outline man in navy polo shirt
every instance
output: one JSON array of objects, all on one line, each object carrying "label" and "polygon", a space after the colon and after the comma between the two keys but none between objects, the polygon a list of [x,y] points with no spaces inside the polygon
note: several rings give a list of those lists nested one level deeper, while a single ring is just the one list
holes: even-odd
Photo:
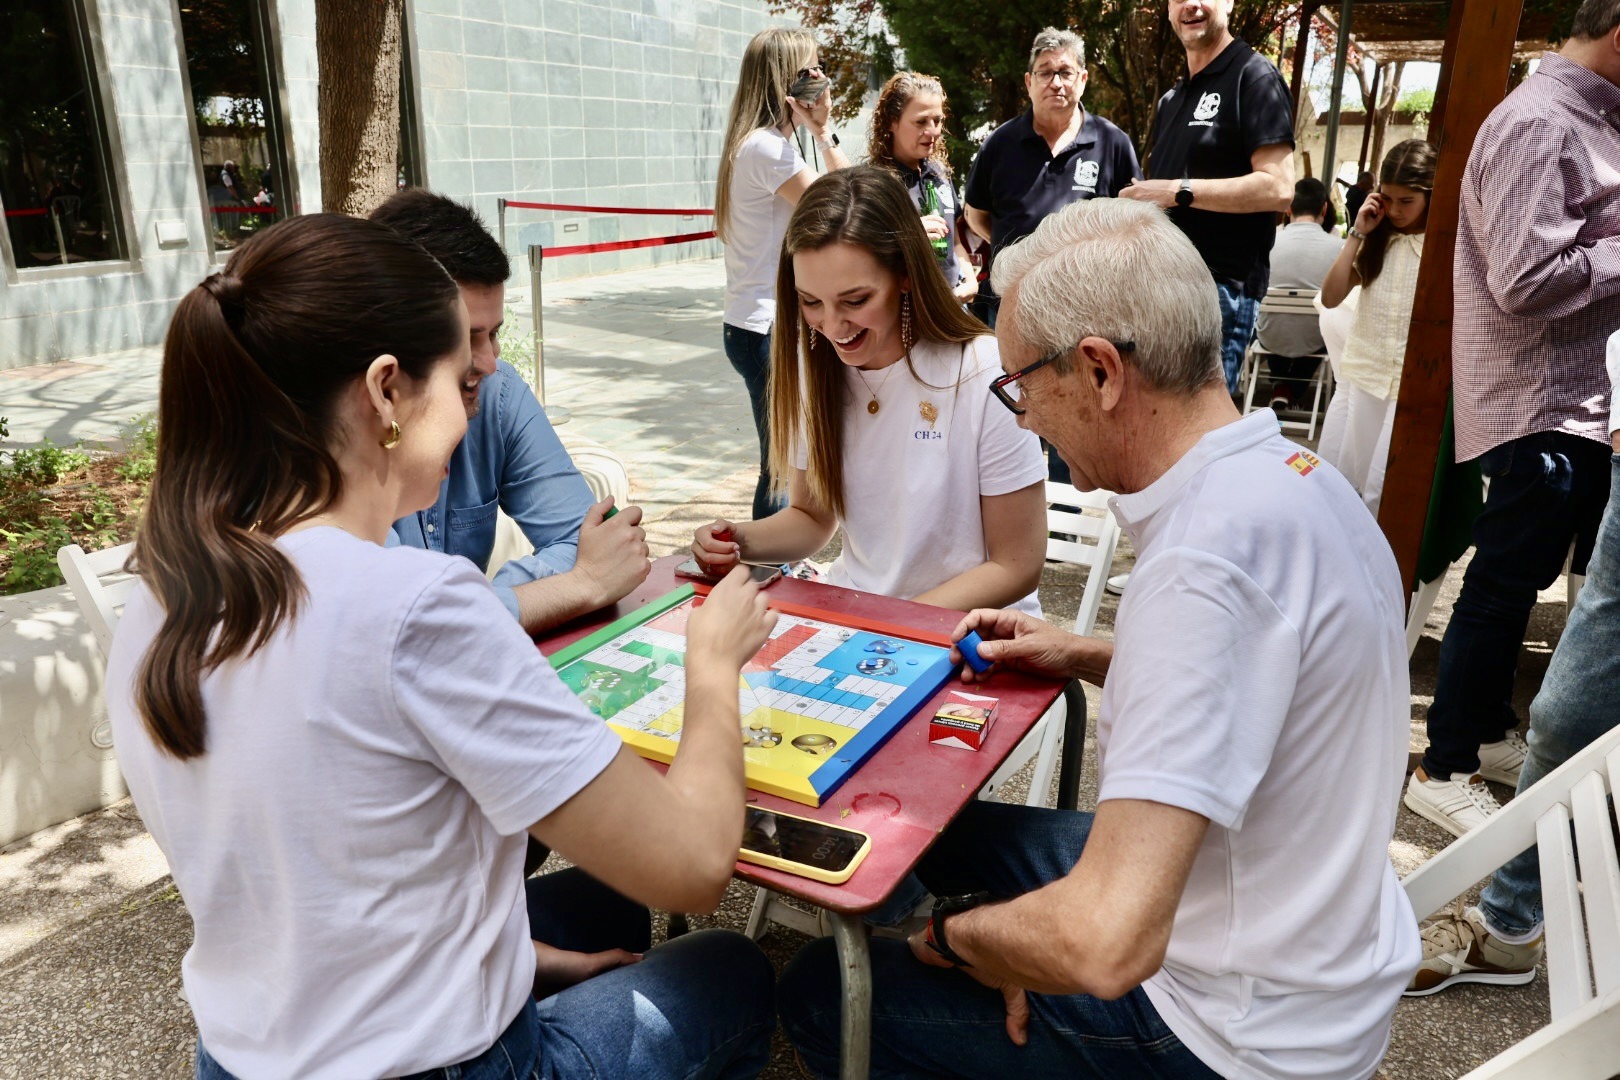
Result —
[{"label": "man in navy polo shirt", "polygon": [[1234,0],[1168,0],[1168,20],[1186,50],[1189,74],[1164,95],[1158,104],[1149,170],[1154,179],[1137,182],[1120,192],[1122,197],[1151,202],[1169,210],[1173,221],[1186,233],[1211,270],[1219,290],[1223,322],[1223,363],[1229,391],[1235,393],[1243,356],[1253,333],[1259,301],[1268,287],[1270,250],[1276,231],[1276,214],[1287,211],[1293,191],[1293,104],[1285,82],[1277,68],[1231,34],[1228,23]]},{"label": "man in navy polo shirt", "polygon": [[[965,218],[970,228],[992,242],[992,253],[1032,233],[1045,216],[1075,202],[1095,197],[1113,197],[1141,174],[1136,154],[1128,136],[1110,121],[1089,113],[1080,104],[1087,82],[1084,42],[1073,33],[1048,27],[1035,36],[1025,81],[1032,109],[997,128],[985,141],[971,169],[965,195]],[[997,299],[989,293],[990,326],[996,323]]]}]

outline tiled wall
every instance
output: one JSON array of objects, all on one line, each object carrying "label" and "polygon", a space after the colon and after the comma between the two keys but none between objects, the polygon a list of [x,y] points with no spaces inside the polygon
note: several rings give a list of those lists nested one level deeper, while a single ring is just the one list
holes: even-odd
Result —
[{"label": "tiled wall", "polygon": [[[735,74],[748,38],[774,21],[764,0],[411,0],[429,186],[472,204],[496,227],[496,198],[636,207],[709,207]],[[173,0],[86,0],[99,27],[122,154],[118,179],[130,198],[131,261],[63,276],[25,274],[0,282],[0,369],[159,343],[175,300],[210,270],[207,217],[197,176]],[[283,107],[303,212],[320,209],[314,0],[274,0],[280,39]],[[517,282],[527,281],[524,248],[705,231],[710,218],[616,217],[513,210],[506,230]],[[718,254],[718,243],[710,242],[547,260],[547,277],[573,277]],[[156,224],[183,222],[186,241],[160,248]]]}]

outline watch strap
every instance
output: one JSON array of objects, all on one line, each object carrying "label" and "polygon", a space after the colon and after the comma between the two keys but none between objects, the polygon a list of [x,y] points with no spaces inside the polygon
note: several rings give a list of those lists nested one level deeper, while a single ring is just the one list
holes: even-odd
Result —
[{"label": "watch strap", "polygon": [[924,940],[936,953],[958,967],[972,967],[971,963],[964,959],[949,946],[944,924],[947,916],[977,907],[989,899],[988,893],[976,893],[940,897],[936,899],[929,921],[925,929]]}]

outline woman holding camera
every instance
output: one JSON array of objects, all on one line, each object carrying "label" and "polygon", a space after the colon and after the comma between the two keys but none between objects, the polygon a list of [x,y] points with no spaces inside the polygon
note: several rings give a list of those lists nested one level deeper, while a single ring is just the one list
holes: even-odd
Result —
[{"label": "woman holding camera", "polygon": [[725,245],[726,291],[724,314],[724,341],[727,358],[747,386],[760,447],[760,470],[753,501],[753,516],[763,518],[781,506],[772,496],[768,470],[770,454],[766,398],[775,305],[775,277],[782,241],[793,206],[819,174],[804,161],[792,136],[799,125],[811,132],[830,170],[850,165],[830,124],[830,84],[822,73],[816,40],[804,30],[778,27],[763,30],[752,39],[744,54],[737,88],[731,107],[716,188],[716,232]]},{"label": "woman holding camera", "polygon": [[916,209],[892,171],[864,164],[825,176],[811,186],[793,213],[780,262],[770,401],[771,467],[788,489],[789,505],[771,517],[735,524],[721,519],[698,530],[691,550],[696,560],[721,573],[739,561],[779,563],[813,555],[842,527],[843,551],[827,573],[829,583],[961,610],[1011,606],[1038,615],[1036,592],[1045,553],[1045,464],[1037,441],[989,391],[1002,372],[995,339],[984,325],[964,312],[945,284]]},{"label": "woman holding camera", "polygon": [[[166,339],[160,392],[158,466],[135,550],[141,582],[121,617],[105,683],[121,766],[142,817],[163,850],[196,929],[182,971],[199,1030],[198,1077],[455,1077],[574,1076],[755,1075],[769,1058],[771,967],[751,941],[722,931],[688,935],[604,973],[538,971],[521,874],[526,832],[559,850],[606,885],[645,904],[692,912],[716,905],[730,877],[743,827],[744,793],[736,679],[775,621],[743,574],[718,586],[689,624],[687,725],[668,774],[649,769],[562,684],[468,561],[384,542],[394,519],[432,504],[468,421],[459,387],[470,365],[468,317],[455,283],[425,251],[377,222],[317,213],[260,232],[179,303]],[[534,1001],[536,974],[570,987]]]}]

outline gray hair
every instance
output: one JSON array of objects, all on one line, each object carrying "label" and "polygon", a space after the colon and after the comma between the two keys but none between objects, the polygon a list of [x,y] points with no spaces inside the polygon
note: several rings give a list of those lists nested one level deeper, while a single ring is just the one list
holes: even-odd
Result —
[{"label": "gray hair", "polygon": [[1028,70],[1033,72],[1041,54],[1056,51],[1071,51],[1076,59],[1078,67],[1083,70],[1086,64],[1085,44],[1082,38],[1073,32],[1048,26],[1040,31],[1034,38],[1030,54]]},{"label": "gray hair", "polygon": [[1571,32],[1573,37],[1583,40],[1594,40],[1605,37],[1620,24],[1620,0],[1584,0],[1574,15]]},{"label": "gray hair", "polygon": [[[1041,356],[1068,352],[1084,338],[1092,335],[1116,342],[1135,342],[1135,351],[1122,357],[1159,391],[1189,394],[1224,378],[1221,362],[1222,322],[1214,279],[1193,245],[1158,207],[1123,199],[1095,199],[1072,204],[1045,218],[1030,236],[997,252],[992,273],[992,286],[1002,297],[1017,291],[1016,336]],[[1070,371],[1073,357],[1066,355],[1054,365],[1060,373]]]}]

